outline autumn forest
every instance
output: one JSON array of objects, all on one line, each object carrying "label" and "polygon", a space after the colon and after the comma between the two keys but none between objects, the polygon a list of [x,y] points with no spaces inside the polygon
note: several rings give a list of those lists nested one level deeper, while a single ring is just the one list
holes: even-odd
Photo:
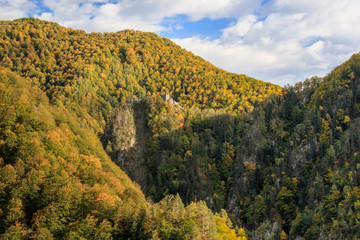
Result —
[{"label": "autumn forest", "polygon": [[324,77],[312,77],[292,86],[281,87],[246,76],[227,72],[154,33],[127,30],[114,33],[88,33],[33,18],[0,21],[0,239],[296,239],[360,239],[360,55],[356,54]]}]

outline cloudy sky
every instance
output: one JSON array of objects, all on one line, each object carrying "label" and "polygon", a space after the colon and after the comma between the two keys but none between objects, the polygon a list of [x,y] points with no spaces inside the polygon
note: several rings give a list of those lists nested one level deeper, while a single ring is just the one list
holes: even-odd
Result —
[{"label": "cloudy sky", "polygon": [[42,19],[57,22],[63,26],[86,30],[88,32],[111,32],[127,29],[133,29],[155,32],[162,36],[170,38],[176,43],[209,61],[215,65],[231,72],[243,73],[255,78],[281,85],[292,84],[314,75],[323,76],[333,68],[349,58],[352,54],[360,52],[360,1],[356,0],[201,0],[0,0],[0,19],[7,20],[32,16]]}]

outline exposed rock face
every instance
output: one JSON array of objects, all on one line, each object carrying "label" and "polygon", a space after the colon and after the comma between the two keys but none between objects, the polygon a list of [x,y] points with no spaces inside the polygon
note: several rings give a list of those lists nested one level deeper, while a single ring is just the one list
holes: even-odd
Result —
[{"label": "exposed rock face", "polygon": [[117,112],[113,124],[111,131],[112,137],[114,141],[112,143],[112,151],[119,151],[118,159],[122,164],[125,161],[124,156],[125,153],[132,148],[134,148],[136,144],[136,128],[134,118],[134,112],[133,108],[128,106],[121,109]]},{"label": "exposed rock face", "polygon": [[291,151],[290,158],[290,163],[293,170],[296,176],[299,176],[301,170],[303,165],[309,157],[311,153],[311,152],[318,151],[319,144],[317,141],[316,137],[314,136],[313,140],[307,144],[302,144],[296,147]]},{"label": "exposed rock face", "polygon": [[265,222],[256,229],[253,233],[253,239],[256,240],[266,240],[275,239],[275,235],[279,234],[279,231],[281,234],[282,227],[281,229],[281,225],[279,222],[275,221],[276,222]]},{"label": "exposed rock face", "polygon": [[298,176],[299,169],[301,169],[301,167],[306,160],[307,158],[307,154],[309,154],[311,149],[311,144],[307,144],[305,145],[301,145],[297,147],[291,152],[290,159],[291,164],[292,168],[296,173]]},{"label": "exposed rock face", "polygon": [[147,170],[144,164],[144,153],[146,150],[146,120],[141,112],[143,101],[138,101],[120,108],[120,109],[116,111],[114,118],[107,127],[102,138],[102,141],[107,152],[116,163],[122,166],[131,179],[139,184],[142,188],[144,192],[146,192]]}]

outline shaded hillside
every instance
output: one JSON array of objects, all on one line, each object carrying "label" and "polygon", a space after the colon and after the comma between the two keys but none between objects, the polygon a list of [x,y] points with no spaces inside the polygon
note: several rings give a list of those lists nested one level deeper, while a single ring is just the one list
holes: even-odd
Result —
[{"label": "shaded hillside", "polygon": [[241,124],[240,140],[233,172],[233,189],[229,199],[229,209],[241,219],[249,227],[256,229],[261,223],[269,220],[281,223],[284,229],[291,237],[302,236],[306,239],[354,239],[359,237],[360,230],[359,225],[359,161],[358,152],[360,148],[359,122],[360,64],[360,54],[355,54],[351,59],[335,69],[327,76],[322,79],[315,77],[292,87],[287,88],[282,96],[275,96],[269,99],[252,113],[246,116]]},{"label": "shaded hillside", "polygon": [[274,238],[287,235],[291,240],[299,236],[308,239],[355,239],[359,237],[360,191],[359,187],[360,175],[360,55],[356,54],[348,61],[335,69],[327,76],[323,78],[314,77],[285,89],[282,95],[273,95],[255,107],[253,112],[241,115],[230,114],[224,111],[202,110],[195,108],[183,110],[161,100],[143,99],[140,104],[145,108],[144,117],[147,123],[147,148],[144,164],[149,172],[146,184],[147,193],[157,201],[165,195],[179,193],[184,202],[204,199],[213,210],[224,208],[230,212],[236,223],[252,231],[255,239]]}]

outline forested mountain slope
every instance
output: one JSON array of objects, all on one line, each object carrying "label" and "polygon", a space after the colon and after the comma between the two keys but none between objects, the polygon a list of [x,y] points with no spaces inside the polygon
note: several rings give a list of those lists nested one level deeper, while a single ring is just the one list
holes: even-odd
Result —
[{"label": "forested mountain slope", "polygon": [[[155,102],[151,99],[143,99],[141,105],[134,104],[130,107],[136,112],[142,111],[146,118],[148,144],[146,150],[144,166],[148,169],[148,179],[145,183],[148,195],[157,200],[168,194],[178,193],[186,203],[201,198],[214,210],[225,208],[230,212],[236,223],[251,230],[255,239],[288,237],[292,239],[299,237],[306,239],[355,239],[360,237],[360,191],[359,187],[360,175],[360,54],[355,54],[352,58],[323,78],[314,77],[296,85],[285,88],[282,95],[273,95],[260,104],[250,113],[236,115],[221,111],[192,109],[181,112],[177,107],[162,101]],[[126,157],[127,151],[116,151],[107,147],[108,152],[114,157],[121,155]],[[116,114],[116,122],[125,120],[124,114]],[[115,135],[112,139],[111,145],[117,139]]]},{"label": "forested mountain slope", "polygon": [[[323,78],[314,77],[285,89],[241,75],[227,73],[155,34],[128,30],[116,33],[88,33],[61,27],[56,24],[31,18],[12,21],[3,21],[0,25],[0,95],[0,216],[0,234],[5,239],[14,236],[43,239],[64,238],[108,239],[112,238],[209,239],[221,238],[226,239],[245,238],[244,228],[233,227],[223,208],[227,211],[236,225],[247,228],[247,237],[277,239],[360,239],[360,154],[360,54],[356,55]],[[125,169],[131,177],[139,183],[146,194],[148,202],[140,190],[113,161]],[[163,100],[158,96],[168,92],[180,105]]]},{"label": "forested mountain slope", "polygon": [[99,121],[106,117],[111,108],[126,101],[126,98],[150,96],[154,96],[165,93],[169,94],[184,107],[197,106],[201,108],[219,108],[241,112],[252,110],[255,103],[260,102],[272,93],[278,93],[281,88],[275,85],[256,80],[245,75],[232,74],[218,68],[181,48],[166,38],[162,38],[155,34],[129,30],[112,33],[94,33],[88,34],[82,31],[62,27],[57,24],[31,18],[12,21],[1,21],[0,26],[0,38],[1,44],[0,57],[1,65],[10,69],[31,80],[33,84],[46,91],[51,100],[60,99],[64,101],[72,101],[86,110]]},{"label": "forested mountain slope", "polygon": [[[147,202],[139,187],[108,157],[99,139],[111,118],[128,100],[146,95],[156,97],[162,92],[171,93],[185,108],[192,105],[204,108],[216,102],[214,107],[242,111],[252,109],[254,103],[263,99],[269,94],[279,91],[279,87],[246,77],[228,73],[215,67],[172,43],[153,34],[130,31],[105,34],[89,34],[31,18],[1,22],[0,35],[0,180],[0,236],[4,239],[113,239],[147,239],[151,238],[170,239],[246,239],[244,229],[238,228],[234,229],[225,211],[216,214],[212,213],[203,201],[189,202],[184,206],[180,197],[168,195],[157,203]],[[242,95],[243,99],[234,105],[229,99]],[[199,94],[206,96],[214,101],[206,101]],[[213,82],[218,83],[219,88],[214,88]],[[246,95],[246,91],[254,92]]]},{"label": "forested mountain slope", "polygon": [[270,98],[249,115],[245,116],[237,127],[240,141],[236,144],[237,152],[233,170],[231,192],[228,196],[229,204],[228,209],[239,216],[248,227],[255,229],[259,226],[261,222],[276,221],[282,224],[284,230],[293,238],[300,235],[308,239],[357,239],[360,233],[359,216],[360,204],[359,185],[360,176],[359,167],[360,133],[359,129],[360,105],[360,54],[354,54],[351,59],[335,69],[328,75],[322,79],[315,77],[292,87],[287,88],[282,96],[274,96]]},{"label": "forested mountain slope", "polygon": [[50,105],[47,96],[38,87],[32,87],[30,82],[7,70],[1,68],[0,73],[0,184],[0,233],[4,239],[30,237],[48,239],[55,237],[72,238],[82,234],[78,227],[90,232],[86,234],[104,238],[112,234],[114,225],[122,222],[126,225],[136,220],[137,216],[146,203],[144,196],[139,188],[111,161],[102,148],[94,131],[86,125],[70,111],[65,108],[61,103]]},{"label": "forested mountain slope", "polygon": [[31,86],[31,82],[6,69],[0,69],[0,239],[159,239],[247,239],[244,230],[238,227],[235,232],[225,210],[215,216],[203,201],[192,203],[185,207],[179,196],[167,196],[156,204],[147,203],[143,194],[137,184],[133,183],[123,171],[111,161],[102,147],[94,128],[88,125],[72,110],[67,109],[61,102],[51,104],[45,93],[36,86]]}]

